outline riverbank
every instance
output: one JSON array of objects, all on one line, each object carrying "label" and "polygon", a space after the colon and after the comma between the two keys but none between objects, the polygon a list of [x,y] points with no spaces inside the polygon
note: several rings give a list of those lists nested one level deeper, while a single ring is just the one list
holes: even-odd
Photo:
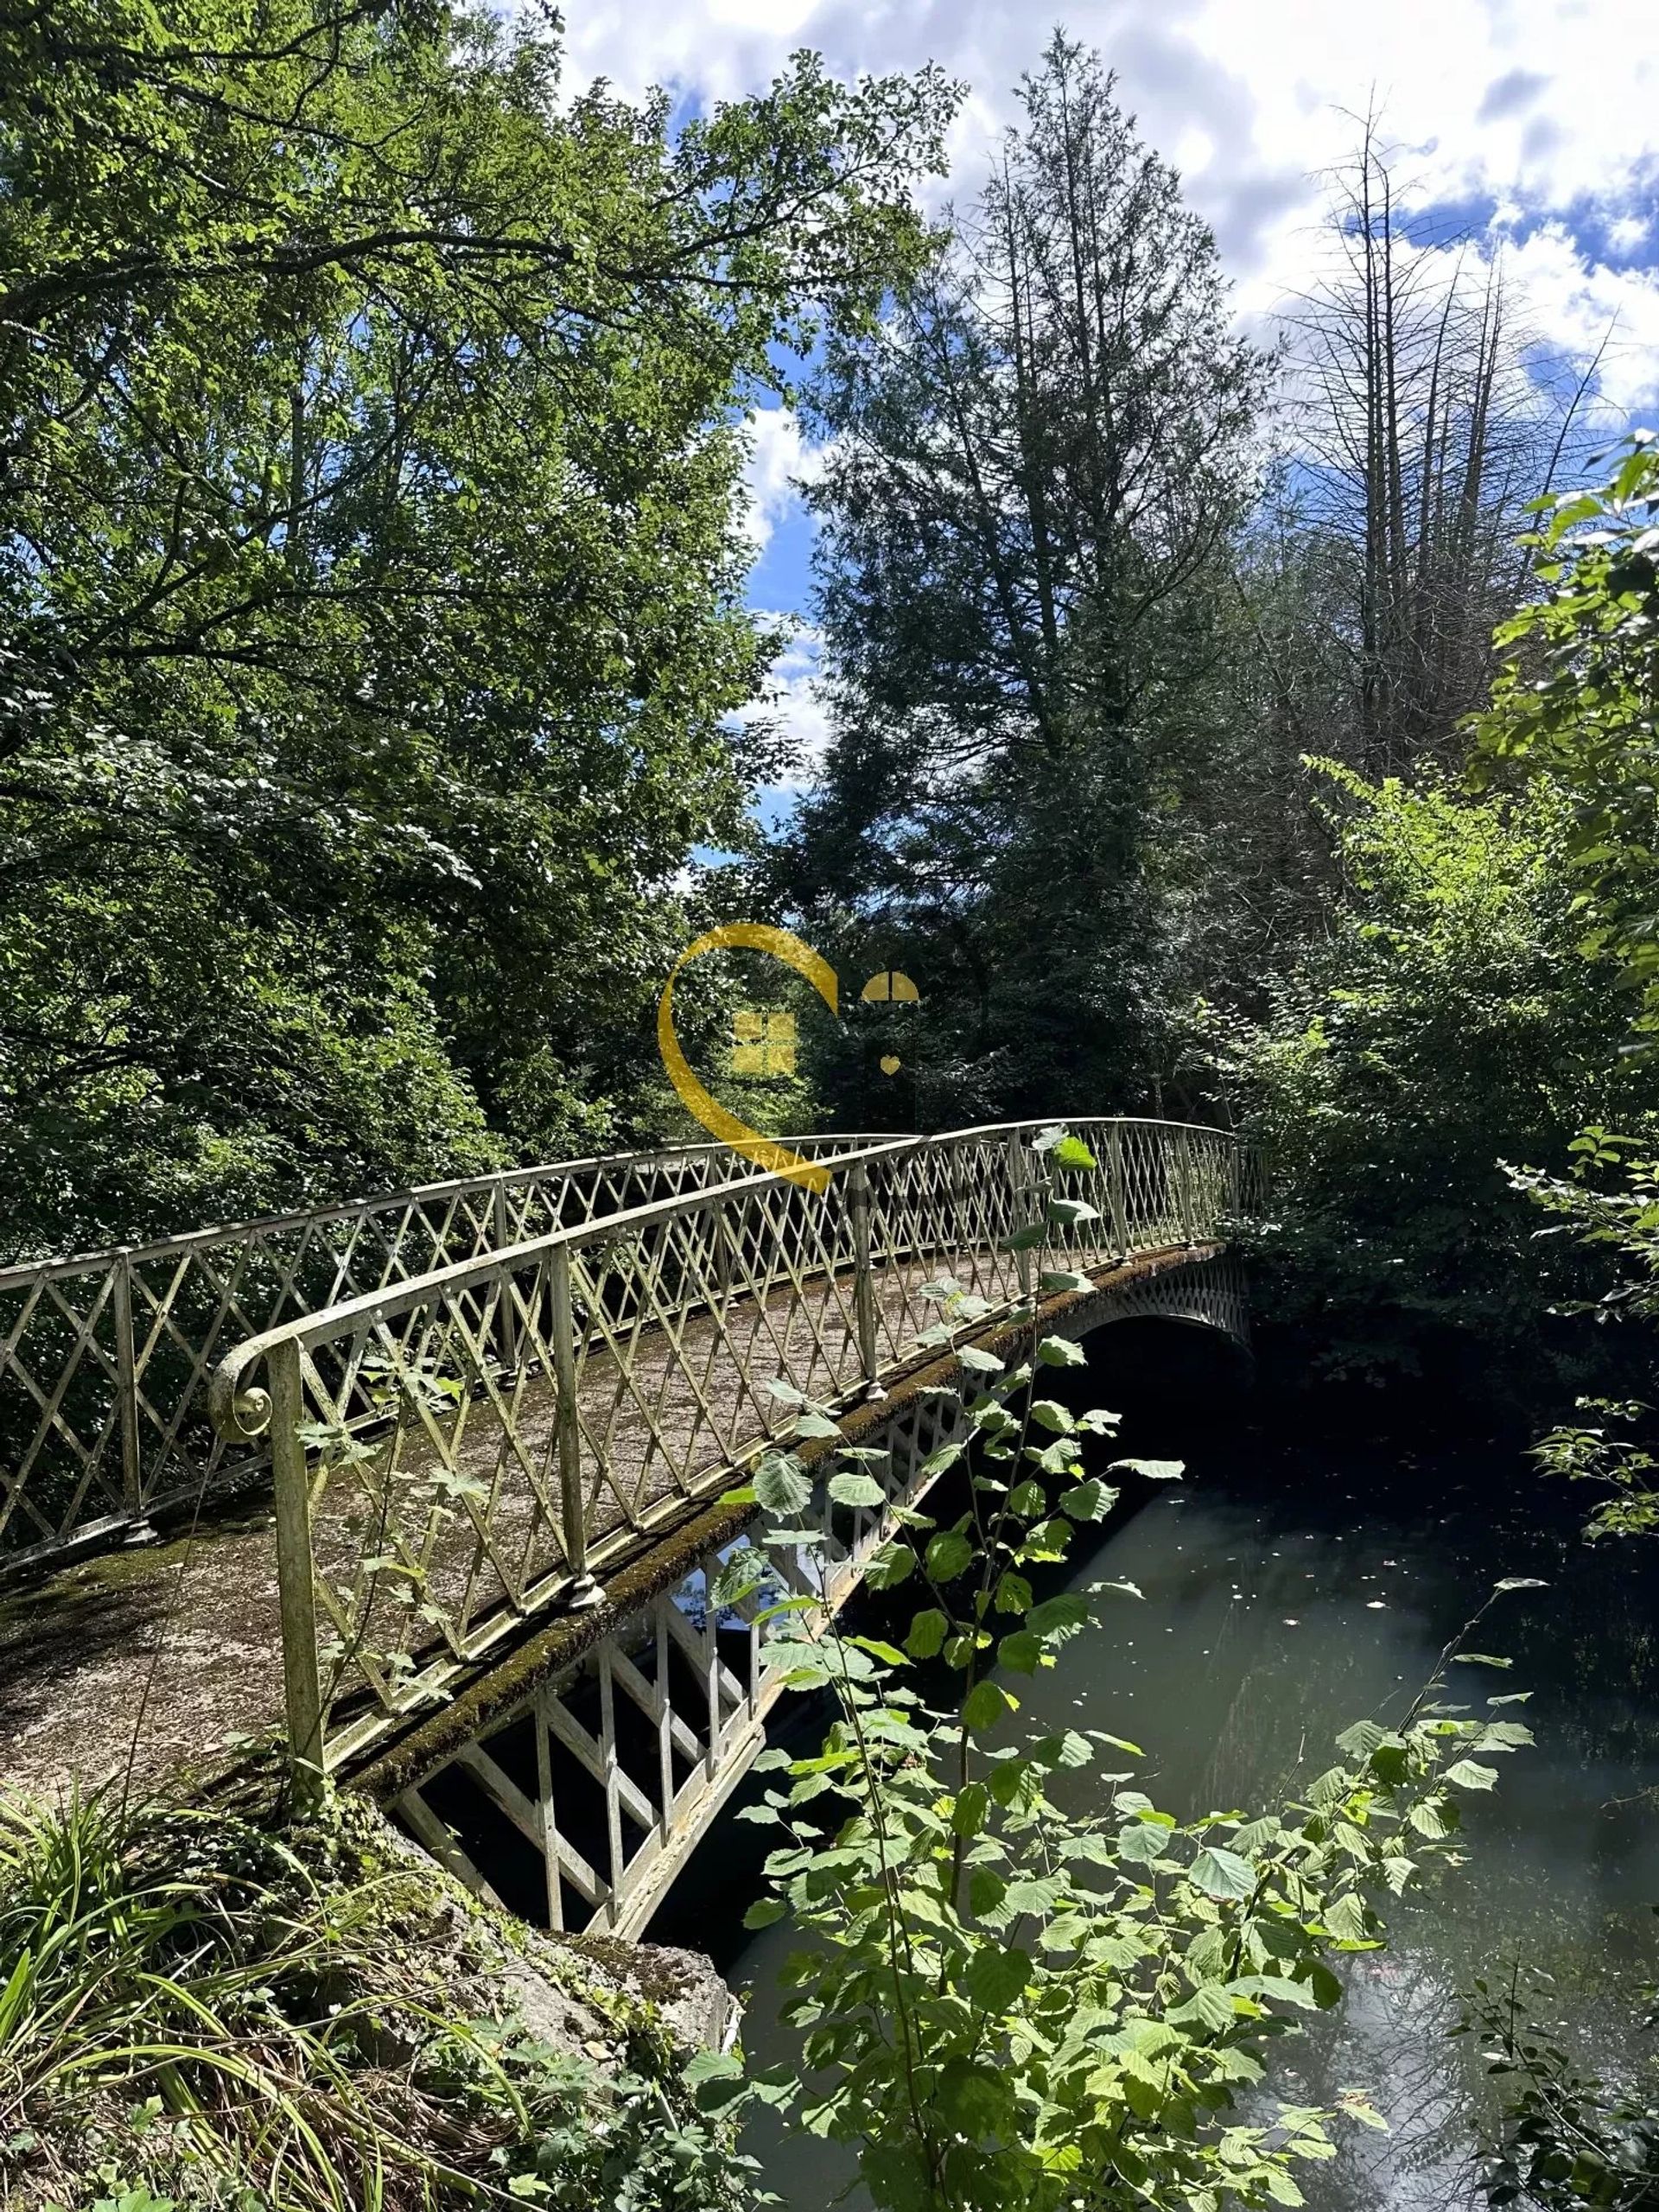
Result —
[{"label": "riverbank", "polygon": [[706,1960],[680,1949],[549,1937],[472,1897],[360,1797],[346,1796],[296,1828],[204,1807],[124,1806],[113,1793],[50,1812],[0,1800],[0,2202],[19,2212],[70,2212],[95,2202],[132,2212],[281,2205],[289,2212],[411,2212],[436,2204],[535,2204],[584,2212],[639,2183],[660,2202],[690,2173],[702,2177],[700,2207],[740,2206],[745,2195],[726,2130],[701,2117],[684,2069],[698,2048],[722,2048],[732,2027],[731,1999]]}]

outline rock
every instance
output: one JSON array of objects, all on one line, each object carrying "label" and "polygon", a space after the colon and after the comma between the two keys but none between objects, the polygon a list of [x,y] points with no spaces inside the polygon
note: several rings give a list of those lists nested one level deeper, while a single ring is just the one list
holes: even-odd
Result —
[{"label": "rock", "polygon": [[353,1820],[373,1826],[376,1852],[417,1876],[432,1904],[427,1940],[432,1950],[451,1954],[453,1980],[469,1987],[491,2010],[515,2008],[537,2037],[555,2047],[601,2061],[621,2055],[623,2016],[643,2004],[651,2010],[674,2043],[684,2049],[728,2050],[736,2038],[741,2007],[707,1957],[692,1951],[603,1936],[566,1936],[537,1929],[501,1908],[479,1900],[366,1800],[357,1800]]}]

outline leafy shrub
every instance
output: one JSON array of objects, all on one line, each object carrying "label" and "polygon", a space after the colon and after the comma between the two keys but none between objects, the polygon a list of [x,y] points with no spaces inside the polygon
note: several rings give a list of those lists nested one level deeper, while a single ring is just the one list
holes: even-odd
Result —
[{"label": "leafy shrub", "polygon": [[1330,769],[1347,894],[1325,943],[1281,986],[1263,1024],[1214,1027],[1212,1052],[1268,1161],[1274,1201],[1261,1243],[1272,1271],[1263,1307],[1306,1324],[1320,1366],[1371,1374],[1420,1368],[1427,1345],[1450,1329],[1479,1337],[1490,1350],[1536,1353],[1550,1306],[1589,1288],[1593,1272],[1558,1242],[1538,1240],[1536,1218],[1512,1187],[1506,1160],[1560,1174],[1585,1122],[1624,1123],[1637,1115],[1646,1087],[1621,1052],[1630,1011],[1611,988],[1611,963],[1582,957],[1566,858],[1567,808],[1546,786],[1521,799],[1471,800],[1449,788],[1368,785],[1344,770]]},{"label": "leafy shrub", "polygon": [[[766,1755],[775,1782],[747,1815],[780,1831],[749,1926],[789,1917],[810,1942],[783,1968],[803,2062],[744,2076],[735,2061],[698,2061],[705,2102],[721,2111],[758,2098],[791,2112],[805,2131],[855,2145],[865,2186],[891,2212],[1039,2212],[1134,2202],[1194,2212],[1302,2202],[1295,2166],[1333,2156],[1332,2112],[1274,2105],[1262,2085],[1272,2045],[1343,1991],[1332,1961],[1382,1944],[1377,1894],[1402,1891],[1459,1834],[1462,1794],[1491,1788],[1497,1770],[1484,1760],[1531,1740],[1523,1726],[1440,1702],[1445,1664],[1397,1723],[1363,1720],[1339,1738],[1340,1757],[1292,1802],[1256,1816],[1234,1808],[1183,1821],[1133,1784],[1140,1748],[1094,1726],[1020,1737],[1017,1682],[1052,1666],[1090,1621],[1090,1598],[1071,1592],[1039,1599],[1035,1583],[1116,1500],[1114,1472],[1177,1478],[1174,1463],[1122,1460],[1091,1474],[1085,1456],[1116,1422],[1038,1394],[1039,1376],[1081,1359],[1074,1344],[1020,1333],[1009,1360],[972,1344],[958,1350],[967,1383],[938,1392],[949,1437],[924,1465],[935,1480],[966,1474],[967,1509],[946,1522],[890,1500],[879,1452],[842,1448],[821,1464],[834,1506],[893,1510],[900,1533],[872,1554],[868,1577],[878,1588],[918,1591],[902,1645],[837,1627],[810,1561],[780,1584],[771,1557],[813,1548],[813,1474],[797,1450],[763,1461],[753,1492],[784,1524],[732,1557],[715,1592],[728,1603],[768,1592],[766,1662],[791,1689],[832,1694],[839,1715],[815,1756]],[[944,1283],[940,1341],[986,1307]],[[1055,1794],[1055,1777],[1093,1770],[1094,1803],[1079,1815]],[[798,1426],[808,1439],[836,1433],[823,1410],[806,1407]],[[1348,2094],[1341,2113],[1380,2126],[1361,2095]],[[1074,1217],[1077,1201],[1049,1197],[1050,1222]],[[1093,1590],[1134,1599],[1132,1585],[1103,1583]]]}]

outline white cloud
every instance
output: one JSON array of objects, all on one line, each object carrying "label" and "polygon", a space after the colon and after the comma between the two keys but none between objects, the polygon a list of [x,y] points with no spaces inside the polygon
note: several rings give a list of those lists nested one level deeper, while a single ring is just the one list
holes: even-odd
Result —
[{"label": "white cloud", "polygon": [[819,453],[804,444],[798,420],[793,410],[779,405],[755,409],[747,420],[750,453],[744,474],[748,499],[747,531],[758,557],[765,550],[775,529],[798,501],[797,483],[811,480],[821,465]]},{"label": "white cloud", "polygon": [[830,734],[830,715],[819,682],[820,635],[811,626],[788,615],[770,615],[766,619],[787,622],[791,628],[789,641],[773,664],[762,694],[736,718],[744,722],[764,720],[778,725],[791,741],[793,760],[788,773],[774,790],[795,791],[811,785],[827,752]]},{"label": "white cloud", "polygon": [[1611,269],[1582,251],[1561,221],[1551,221],[1507,250],[1506,266],[1529,312],[1553,345],[1572,358],[1587,358],[1605,344],[1597,378],[1603,416],[1617,426],[1652,411],[1659,394],[1659,269]]},{"label": "white cloud", "polygon": [[[1069,31],[1103,50],[1147,138],[1182,168],[1190,197],[1216,228],[1245,315],[1253,320],[1306,280],[1320,200],[1318,175],[1352,150],[1357,113],[1380,109],[1416,203],[1498,203],[1513,220],[1597,210],[1614,252],[1627,253],[1649,216],[1659,164],[1659,12],[1637,0],[1395,0],[1364,10],[1322,0],[1073,0],[1062,10]],[[570,70],[582,78],[604,72],[632,93],[660,81],[689,99],[738,96],[769,80],[798,45],[815,46],[841,73],[913,67],[932,58],[969,82],[973,93],[952,137],[960,188],[970,188],[981,158],[1014,111],[1016,79],[1035,62],[1051,18],[1013,0],[573,0],[567,16]],[[1591,306],[1615,301],[1631,320],[1627,392],[1641,383],[1634,352],[1652,282],[1644,271],[1627,282],[1586,260],[1568,283],[1554,247],[1536,257],[1548,340],[1561,346],[1588,329]]]}]

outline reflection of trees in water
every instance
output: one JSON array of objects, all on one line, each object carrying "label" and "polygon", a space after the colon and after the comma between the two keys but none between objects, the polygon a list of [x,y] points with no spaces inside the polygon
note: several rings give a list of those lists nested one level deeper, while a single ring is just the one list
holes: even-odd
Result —
[{"label": "reflection of trees in water", "polygon": [[[1585,1548],[1574,1522],[1541,1528],[1548,1500],[1519,1480],[1506,1498],[1440,1491],[1432,1523],[1391,1516],[1380,1491],[1354,1514],[1308,1512],[1318,1491],[1267,1501],[1247,1529],[1236,1505],[1212,1517],[1200,1492],[1184,1516],[1185,1616],[1173,1643],[1189,1675],[1162,1711],[1185,1719],[1185,1758],[1169,1762],[1184,1809],[1266,1802],[1329,1764],[1333,1728],[1414,1690],[1446,1635],[1498,1573],[1538,1573],[1552,1586],[1491,1632],[1491,1648],[1513,1655],[1513,1671],[1457,1670],[1456,1694],[1472,1706],[1512,1688],[1529,1688],[1538,1747],[1504,1762],[1496,1796],[1469,1802],[1469,1860],[1389,1913],[1397,1947],[1387,1955],[1347,1961],[1348,1995],[1339,2012],[1281,2050],[1271,2076],[1273,2100],[1329,2104],[1341,2088],[1363,2088],[1391,2124],[1387,2136],[1344,2128],[1338,2158],[1300,2177],[1314,2212],[1484,2212],[1479,2170],[1499,2112],[1499,2090],[1479,2062],[1478,2040],[1452,2034],[1476,1975],[1501,1982],[1515,1959],[1544,1968],[1555,1985],[1538,2021],[1589,2070],[1616,2082],[1630,2079],[1636,1992],[1659,1973],[1650,1900],[1659,1899],[1659,1802],[1634,1798],[1659,1770],[1659,1574],[1646,1563]],[[1152,1740],[1170,1753],[1169,1731],[1153,1728]],[[1357,1611],[1381,1590],[1384,1610]]]},{"label": "reflection of trees in water", "polygon": [[1478,2186],[1479,2149],[1470,2094],[1479,2069],[1470,2065],[1465,2039],[1452,2037],[1460,2013],[1458,1994],[1440,1959],[1405,1949],[1351,1961],[1347,1997],[1338,2016],[1313,2026],[1281,2076],[1286,2091],[1313,2104],[1329,2104],[1342,2089],[1363,2088],[1389,2125],[1387,2135],[1357,2127],[1342,2131],[1337,2159],[1300,2177],[1313,2211],[1474,2212],[1483,2202]]},{"label": "reflection of trees in water", "polygon": [[1630,2049],[1634,1991],[1659,1962],[1646,1929],[1628,1915],[1607,1915],[1596,1928],[1553,1911],[1548,1893],[1534,1886],[1533,1909],[1506,1927],[1501,1951],[1493,1945],[1491,1920],[1471,1912],[1452,1927],[1435,1910],[1450,1892],[1427,1900],[1414,1915],[1433,1948],[1423,1948],[1405,1929],[1395,1950],[1349,1961],[1344,2003],[1284,2051],[1273,2075],[1274,2101],[1330,2106],[1341,2090],[1362,2088],[1389,2124],[1386,2136],[1354,2126],[1341,2131],[1338,2158],[1300,2175],[1312,2212],[1484,2212],[1479,2174],[1501,2113],[1501,2088],[1480,2063],[1478,2037],[1453,2034],[1462,2016],[1462,1995],[1478,1974],[1500,1984],[1514,1955],[1537,1962],[1554,1980],[1554,2004],[1539,2003],[1535,2024],[1560,2037],[1589,2070],[1610,2081],[1628,2081],[1641,2057]]}]

